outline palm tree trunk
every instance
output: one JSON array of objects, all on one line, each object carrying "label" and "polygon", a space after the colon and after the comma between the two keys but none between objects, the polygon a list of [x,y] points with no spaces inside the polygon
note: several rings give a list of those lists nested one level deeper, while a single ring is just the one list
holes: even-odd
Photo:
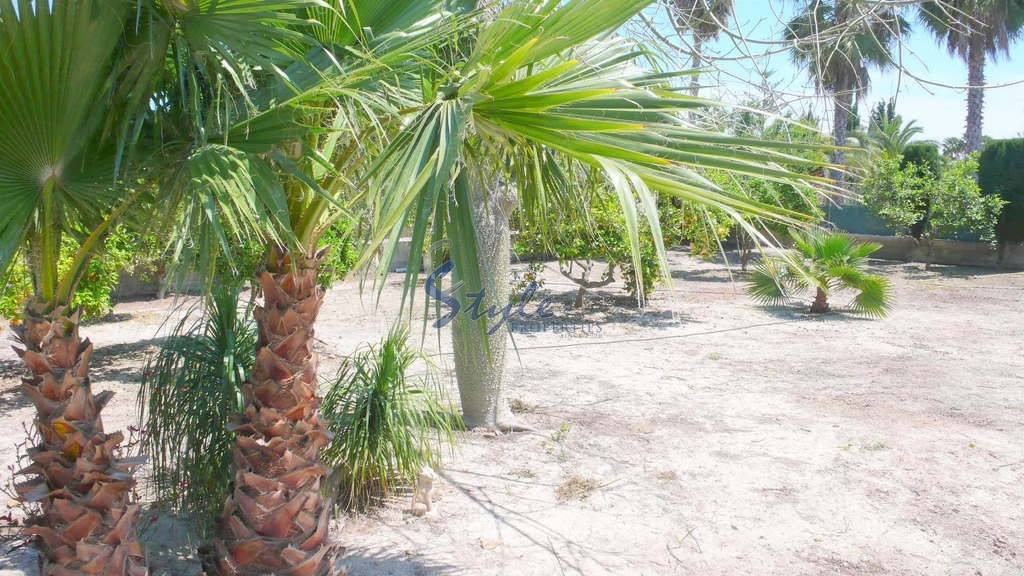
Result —
[{"label": "palm tree trunk", "polygon": [[[852,105],[852,91],[846,88],[841,88],[834,93],[834,110],[833,127],[834,145],[838,147],[845,146],[849,113]],[[838,148],[832,151],[831,162],[845,167],[845,150]],[[845,173],[839,169],[833,169],[831,177],[842,187],[845,181]],[[837,203],[842,203],[842,198],[836,198]]]},{"label": "palm tree trunk", "polygon": [[[483,338],[477,325],[468,314],[460,314],[452,324],[454,361],[464,420],[467,427],[500,428],[508,422],[510,413],[502,397],[507,341],[506,328],[500,328],[487,338]],[[509,280],[509,267],[511,251],[508,198],[503,198],[498,190],[475,195],[473,209],[474,215],[474,232],[478,247],[480,275],[484,297],[478,309],[482,311],[493,305],[495,310],[499,310],[509,302],[511,291]]]},{"label": "palm tree trunk", "polygon": [[691,65],[690,94],[695,97],[699,97],[700,85],[700,78],[699,71],[702,65],[702,38],[698,33],[694,32],[693,37],[693,42],[691,50]]},{"label": "palm tree trunk", "polygon": [[816,289],[816,294],[809,311],[816,314],[826,313],[830,311],[830,307],[827,300],[827,293],[820,287]]},{"label": "palm tree trunk", "polygon": [[967,112],[965,138],[966,150],[968,154],[982,149],[982,135],[984,92],[984,83],[985,47],[983,34],[974,34],[969,41],[967,61],[968,65],[968,79]]},{"label": "palm tree trunk", "polygon": [[34,477],[16,486],[21,500],[40,504],[42,515],[30,521],[24,533],[37,537],[45,560],[43,575],[71,575],[100,574],[140,576],[148,573],[143,550],[136,538],[134,523],[141,509],[131,501],[132,470],[141,463],[141,459],[118,460],[115,455],[125,437],[119,432],[105,434],[99,413],[114,394],[109,391],[93,395],[88,372],[93,346],[88,340],[81,340],[78,333],[79,317],[77,312],[66,315],[64,307],[48,311],[50,307],[39,303],[28,303],[23,323],[13,328],[24,349],[15,348],[32,375],[23,381],[23,391],[36,407],[35,427],[39,435],[38,444],[28,451],[31,465],[18,473]]},{"label": "palm tree trunk", "polygon": [[328,470],[319,460],[319,450],[329,442],[324,423],[317,413],[321,400],[316,394],[317,355],[311,350],[315,323],[324,293],[316,281],[323,252],[299,257],[273,249],[265,271],[259,277],[265,303],[254,311],[260,335],[256,363],[250,380],[242,387],[246,410],[232,428],[237,434],[234,452],[236,471],[233,491],[226,501],[214,547],[221,574],[312,576],[329,574],[333,558],[333,548],[325,543],[333,504],[320,490]]}]

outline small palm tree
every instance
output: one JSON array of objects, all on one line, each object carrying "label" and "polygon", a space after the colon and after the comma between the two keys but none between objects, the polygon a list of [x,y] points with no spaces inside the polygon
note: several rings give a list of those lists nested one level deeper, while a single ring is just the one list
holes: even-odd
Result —
[{"label": "small palm tree", "polygon": [[912,120],[905,124],[900,114],[891,118],[883,119],[869,128],[868,135],[869,145],[877,151],[897,156],[902,156],[907,147],[911,144],[913,139],[922,133],[923,129]]},{"label": "small palm tree", "polygon": [[950,53],[963,59],[968,67],[967,117],[964,139],[967,154],[982,149],[982,120],[984,100],[984,66],[988,57],[995,58],[1002,54],[1008,56],[1010,44],[1024,33],[1024,0],[945,0],[920,3],[919,17],[939,42],[945,42]]},{"label": "small palm tree", "polygon": [[877,243],[858,243],[846,235],[816,230],[800,231],[790,230],[795,248],[779,256],[767,258],[756,265],[749,278],[748,293],[764,305],[780,305],[791,301],[795,294],[808,290],[815,290],[815,296],[809,311],[816,314],[829,312],[831,308],[828,299],[841,289],[849,289],[858,291],[849,308],[849,312],[874,317],[885,317],[891,306],[889,295],[890,283],[885,277],[865,273],[862,268],[868,256],[882,247]]}]

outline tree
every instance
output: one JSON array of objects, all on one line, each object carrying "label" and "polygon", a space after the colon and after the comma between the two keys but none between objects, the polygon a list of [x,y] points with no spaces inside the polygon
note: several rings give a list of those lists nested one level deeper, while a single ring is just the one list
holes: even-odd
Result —
[{"label": "tree", "polygon": [[982,149],[982,133],[985,77],[984,68],[987,57],[997,58],[1001,55],[1009,56],[1009,46],[1024,33],[1024,0],[943,0],[920,3],[918,12],[921,20],[941,44],[945,43],[950,53],[964,60],[968,68],[967,114],[964,140],[965,150],[968,154]]},{"label": "tree", "polygon": [[[31,465],[21,472],[30,478],[17,486],[21,499],[40,508],[25,533],[36,537],[43,552],[46,573],[80,574],[108,565],[117,574],[146,574],[144,555],[133,531],[139,508],[131,502],[132,471],[140,462],[116,458],[123,434],[105,432],[99,415],[112,393],[93,394],[88,373],[93,344],[78,335],[79,312],[71,307],[76,289],[110,229],[130,205],[137,193],[116,179],[113,160],[106,162],[111,143],[101,130],[111,103],[107,89],[120,63],[119,41],[128,11],[125,4],[98,2],[17,3],[0,2],[0,40],[5,50],[0,66],[0,151],[0,204],[0,276],[7,270],[20,249],[27,255],[26,267],[32,280],[32,292],[13,328],[21,347],[16,349],[30,372],[22,390],[36,407]],[[61,247],[68,236],[77,242],[69,267],[60,269]]]},{"label": "tree", "polygon": [[862,269],[869,255],[882,247],[877,243],[857,243],[846,235],[816,230],[790,230],[795,248],[779,256],[768,258],[758,263],[750,275],[747,290],[759,303],[771,305],[783,304],[791,300],[796,293],[810,289],[816,294],[808,311],[817,315],[832,310],[828,299],[840,290],[849,289],[857,292],[848,308],[852,313],[883,318],[891,308],[889,281],[882,276],[867,274]]},{"label": "tree", "polygon": [[1024,241],[1024,173],[1021,168],[1024,163],[1024,138],[993,141],[984,148],[979,158],[978,183],[984,193],[1002,198],[1006,203],[1000,214],[996,230],[1000,249],[1000,259],[1005,258],[1005,251],[1011,245]]},{"label": "tree", "polygon": [[698,96],[700,87],[699,73],[702,66],[703,46],[707,41],[715,39],[725,27],[734,10],[734,0],[672,0],[671,4],[673,24],[679,34],[689,32],[692,38],[690,56],[691,80],[690,89],[691,95]]},{"label": "tree", "polygon": [[977,170],[977,162],[972,155],[967,160],[946,162],[936,176],[927,166],[915,164],[904,165],[901,158],[883,154],[876,162],[876,166],[863,182],[862,201],[873,213],[904,233],[916,232],[926,245],[926,270],[930,268],[936,238],[960,231],[971,231],[980,235],[984,241],[994,240],[995,227],[1003,202],[998,196],[983,196],[973,175]]},{"label": "tree", "polygon": [[[28,255],[27,266],[34,290],[16,330],[23,346],[22,357],[32,374],[23,390],[37,407],[38,446],[31,451],[30,481],[19,485],[23,498],[40,502],[42,514],[26,532],[37,535],[46,561],[45,573],[141,574],[146,572],[142,551],[134,537],[133,524],[139,509],[131,502],[132,470],[140,461],[116,459],[121,433],[105,434],[99,414],[111,393],[93,394],[87,368],[93,345],[78,336],[78,314],[71,304],[90,263],[101,253],[107,235],[119,221],[131,221],[143,198],[155,197],[144,205],[169,216],[161,221],[199,223],[229,219],[240,236],[267,229],[278,211],[273,169],[253,149],[268,132],[281,137],[294,133],[293,115],[270,105],[257,118],[249,114],[256,106],[248,94],[252,87],[280,74],[282,66],[312,44],[308,36],[296,30],[309,24],[296,16],[313,2],[271,2],[256,0],[174,2],[86,0],[33,3],[0,1],[0,41],[6,48],[0,67],[0,202],[0,272],[7,269],[18,250]],[[195,245],[211,265],[229,237],[198,234]],[[68,237],[77,245],[66,267],[60,265],[60,248]],[[248,149],[233,147],[244,133]]]},{"label": "tree", "polygon": [[916,125],[915,121],[904,123],[901,116],[897,115],[893,118],[884,120],[871,126],[868,133],[869,144],[875,151],[902,156],[904,152],[912,142],[913,138],[922,133],[923,129]]},{"label": "tree", "polygon": [[[787,220],[799,219],[797,215],[724,191],[699,174],[697,168],[710,166],[740,174],[787,181],[815,178],[792,173],[772,163],[791,156],[776,150],[793,146],[700,131],[687,125],[680,114],[704,105],[702,101],[677,94],[664,84],[664,76],[648,74],[634,64],[643,51],[628,40],[612,35],[625,22],[649,4],[651,0],[570,0],[566,2],[524,0],[508,3],[496,17],[482,19],[476,32],[461,38],[433,61],[445,64],[445,72],[430,80],[415,116],[405,121],[409,129],[384,153],[372,226],[374,242],[391,241],[381,264],[386,269],[399,235],[411,236],[411,254],[430,253],[431,269],[450,257],[453,266],[437,267],[437,273],[451,276],[453,294],[444,291],[445,314],[438,300],[439,326],[452,323],[456,368],[464,419],[469,426],[504,427],[508,422],[502,395],[506,333],[491,331],[487,314],[474,315],[491,307],[496,314],[509,303],[509,252],[508,215],[518,202],[526,216],[544,225],[546,198],[576,193],[560,187],[553,177],[559,164],[548,161],[551,156],[566,158],[596,170],[618,196],[635,269],[639,269],[641,220],[650,227],[660,259],[665,262],[654,192],[661,192],[725,210],[736,218],[744,214]],[[407,304],[420,272],[412,267],[406,275]],[[441,292],[445,278],[432,274],[427,281],[427,289]],[[480,298],[475,306],[464,305],[458,299]]]},{"label": "tree", "polygon": [[[863,4],[852,0],[814,0],[808,3],[801,13],[789,22],[784,32],[785,39],[793,43],[791,57],[794,63],[806,69],[819,92],[830,96],[833,106],[833,142],[837,147],[846,145],[848,116],[853,105],[867,90],[870,84],[870,68],[883,69],[891,65],[890,48],[895,39],[909,28],[893,7],[880,3]],[[839,165],[845,164],[845,151],[838,147],[832,155],[832,163]],[[842,170],[833,172],[833,179],[841,182],[845,179]]]}]

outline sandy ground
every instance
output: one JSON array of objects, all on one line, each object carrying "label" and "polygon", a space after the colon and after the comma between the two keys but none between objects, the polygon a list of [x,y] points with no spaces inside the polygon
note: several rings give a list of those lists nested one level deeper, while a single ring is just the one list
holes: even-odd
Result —
[{"label": "sandy ground", "polygon": [[[672,253],[674,287],[660,291],[642,315],[613,286],[591,298],[584,315],[565,309],[572,290],[554,271],[545,275],[558,320],[597,323],[601,332],[517,334],[519,357],[508,366],[508,397],[532,432],[500,436],[467,431],[441,477],[433,511],[421,519],[408,514],[405,500],[373,513],[340,520],[337,538],[346,551],[341,562],[357,575],[670,575],[1022,575],[1024,567],[1024,274],[945,266],[926,273],[918,264],[876,263],[873,267],[894,281],[896,308],[886,321],[860,320],[833,314],[813,319],[797,311],[755,308],[721,264],[697,262],[682,253]],[[118,305],[117,321],[82,328],[98,344],[93,380],[119,393],[105,413],[108,430],[135,421],[135,393],[142,363],[152,350],[170,300]],[[397,275],[386,289],[379,310],[349,282],[329,292],[318,330],[325,375],[361,342],[378,340],[395,316]],[[17,389],[17,359],[5,345],[0,352],[0,469],[7,480],[17,438],[32,412]],[[147,533],[155,574],[194,574],[199,568],[187,560],[192,547],[184,525],[168,517],[154,519]],[[34,553],[7,540],[0,563],[1,575],[36,574]],[[450,366],[448,335],[429,331],[426,346]]]}]

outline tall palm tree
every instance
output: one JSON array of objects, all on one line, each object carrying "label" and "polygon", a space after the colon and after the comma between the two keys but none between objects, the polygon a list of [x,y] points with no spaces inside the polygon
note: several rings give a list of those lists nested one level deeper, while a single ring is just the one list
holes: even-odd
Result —
[{"label": "tall palm tree", "polygon": [[987,57],[997,58],[1001,55],[1009,55],[1010,45],[1024,34],[1024,0],[944,0],[940,2],[922,2],[918,11],[921,20],[941,44],[945,43],[950,53],[964,60],[968,68],[967,112],[964,140],[967,154],[982,149],[982,134],[985,78],[984,69]]},{"label": "tall palm tree", "polygon": [[[14,330],[21,347],[16,349],[30,372],[22,389],[35,406],[36,445],[28,452],[32,464],[20,472],[30,478],[17,486],[22,500],[39,504],[40,514],[24,532],[37,537],[46,561],[45,573],[81,574],[103,568],[114,574],[145,574],[147,570],[142,550],[132,528],[140,508],[131,502],[132,472],[138,461],[117,459],[116,452],[123,438],[120,432],[106,434],[99,415],[112,393],[93,394],[88,370],[93,345],[78,335],[78,314],[70,307],[73,294],[91,257],[99,251],[104,234],[125,210],[132,194],[115,183],[112,162],[104,163],[103,114],[108,105],[107,87],[119,59],[119,39],[127,13],[125,4],[94,2],[14,3],[0,2],[0,42],[5,48],[0,65],[0,185],[0,274],[22,250],[26,251],[34,292]],[[61,238],[68,234],[81,242],[69,270],[59,271]]]},{"label": "tall palm tree", "polygon": [[[785,40],[792,42],[791,55],[793,62],[807,70],[818,91],[829,96],[833,105],[833,139],[837,148],[846,144],[848,118],[854,103],[865,94],[870,84],[870,71],[872,67],[882,69],[891,65],[890,48],[898,35],[908,30],[907,24],[892,7],[881,3],[865,3],[854,0],[810,0],[800,14],[789,22],[784,32]],[[832,162],[840,166],[845,163],[844,149],[838,148],[832,154]],[[845,176],[840,169],[833,172],[834,180],[842,182]]]},{"label": "tall palm tree", "polygon": [[734,11],[734,0],[672,0],[671,5],[673,12],[673,24],[679,34],[690,33],[691,39],[690,67],[692,73],[690,91],[693,96],[698,96],[700,87],[699,80],[699,71],[702,66],[703,47],[706,42],[717,38],[727,24]]},{"label": "tall palm tree", "polygon": [[[368,194],[365,174],[371,169],[375,151],[402,128],[397,111],[406,104],[408,87],[419,80],[407,67],[427,61],[425,49],[450,31],[439,2],[386,3],[375,0],[329,0],[302,12],[303,18],[315,20],[316,48],[284,69],[286,81],[271,81],[250,95],[258,111],[230,129],[248,155],[273,163],[278,180],[273,197],[280,199],[263,240],[269,249],[257,277],[263,300],[254,313],[259,338],[253,371],[242,387],[244,409],[229,426],[235,434],[233,488],[223,508],[207,569],[226,575],[323,575],[332,570],[334,552],[327,539],[333,504],[329,492],[321,489],[329,471],[319,458],[328,440],[327,428],[318,411],[323,399],[317,393],[317,356],[313,349],[315,325],[325,293],[317,281],[325,254],[319,240],[337,219],[348,213],[345,207],[359,191]],[[231,223],[221,219],[198,222],[203,235],[215,240],[230,234]],[[186,214],[177,229],[196,232]],[[282,133],[272,127],[280,125],[290,131]],[[181,241],[183,249],[197,243]]]},{"label": "tall palm tree", "polygon": [[[91,259],[101,251],[106,234],[156,188],[152,176],[170,162],[191,176],[177,180],[181,188],[244,189],[242,165],[229,147],[211,148],[205,136],[216,134],[230,105],[260,68],[268,70],[299,41],[299,35],[286,29],[295,19],[276,10],[285,4],[257,0],[174,2],[105,0],[58,0],[43,2],[0,0],[0,43],[5,47],[0,66],[0,230],[0,274],[20,252],[26,254],[34,290],[15,329],[29,374],[22,389],[35,406],[36,446],[28,453],[32,464],[21,472],[31,478],[17,487],[23,500],[38,503],[41,513],[25,531],[38,537],[47,574],[146,574],[147,567],[132,527],[140,509],[132,502],[133,470],[141,461],[116,457],[123,435],[105,432],[99,414],[113,393],[93,394],[88,366],[93,346],[79,336],[79,316],[70,303]],[[264,227],[253,177],[235,208],[234,215]],[[79,243],[69,267],[58,267],[63,237]],[[219,211],[209,203],[207,213]]]},{"label": "tall palm tree", "polygon": [[[506,330],[496,330],[488,315],[469,314],[472,294],[481,294],[476,310],[498,312],[510,302],[506,270],[509,260],[508,214],[515,205],[521,205],[524,215],[543,224],[548,197],[571,198],[579,192],[563,186],[562,165],[581,165],[601,175],[620,200],[636,270],[639,266],[641,220],[646,220],[665,263],[654,193],[667,193],[701,205],[719,208],[742,220],[743,214],[788,220],[799,219],[799,215],[759,203],[715,186],[700,174],[699,168],[712,167],[736,174],[787,181],[804,178],[779,167],[776,162],[803,162],[782,151],[792,145],[706,132],[689,124],[681,113],[706,105],[703,101],[672,91],[664,75],[649,74],[635,66],[643,48],[613,34],[622,24],[650,4],[651,0],[521,0],[509,3],[493,18],[481,17],[478,29],[434,59],[445,66],[427,85],[419,110],[405,122],[409,129],[391,144],[381,160],[373,198],[373,243],[391,239],[382,261],[385,271],[397,240],[410,229],[412,258],[427,252],[432,268],[450,258],[437,272],[452,276],[448,286],[436,274],[427,279],[427,288],[452,308],[438,306],[439,324],[452,323],[456,368],[464,419],[469,426],[507,427],[507,409],[502,400]],[[419,271],[411,266],[406,275],[407,304],[416,286]]]}]

